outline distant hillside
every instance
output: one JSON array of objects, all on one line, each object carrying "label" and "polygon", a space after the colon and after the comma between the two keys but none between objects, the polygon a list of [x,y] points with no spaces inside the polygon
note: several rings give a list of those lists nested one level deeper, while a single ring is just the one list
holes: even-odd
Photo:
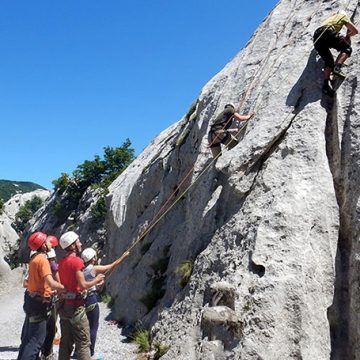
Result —
[{"label": "distant hillside", "polygon": [[5,180],[0,180],[0,200],[1,198],[5,202],[11,198],[14,195],[18,193],[24,193],[33,191],[39,189],[45,189],[45,188],[37,184],[30,182],[17,181]]}]

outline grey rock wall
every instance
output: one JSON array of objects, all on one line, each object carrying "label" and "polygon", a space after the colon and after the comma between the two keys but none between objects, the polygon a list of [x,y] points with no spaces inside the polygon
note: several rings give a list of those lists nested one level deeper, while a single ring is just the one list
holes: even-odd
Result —
[{"label": "grey rock wall", "polygon": [[[322,62],[313,50],[312,34],[323,20],[338,10],[345,8],[355,23],[359,22],[358,1],[283,0],[263,22],[245,47],[201,91],[196,122],[182,147],[174,144],[185,125],[185,117],[159,135],[121,176],[110,186],[108,228],[108,257],[113,260],[137,241],[131,255],[108,279],[108,288],[115,299],[114,315],[127,324],[141,320],[145,326],[151,326],[154,339],[172,346],[163,359],[339,359],[358,358],[359,322],[359,210],[358,164],[359,160],[359,97],[357,93],[358,52],[359,37],[353,42],[354,52],[346,70],[349,74],[333,102],[321,96]],[[228,102],[236,102],[242,114],[254,110],[257,114],[241,132],[239,145],[223,154],[214,164],[206,141],[209,124]],[[194,261],[194,267],[189,283],[183,288],[176,270],[184,260]],[[230,284],[235,290],[230,302],[227,291],[219,290],[219,303],[213,302],[212,292],[218,282]]]},{"label": "grey rock wall", "polygon": [[40,198],[44,201],[46,201],[50,195],[50,191],[44,190],[39,189],[28,193],[17,194],[12,197],[4,204],[3,208],[3,212],[0,216],[0,274],[6,272],[10,269],[9,265],[7,263],[4,259],[4,256],[14,251],[17,245],[17,241],[19,240],[19,236],[13,226],[17,214],[21,206],[25,205],[26,201],[28,201],[32,199],[36,196]]},{"label": "grey rock wall", "polygon": [[26,193],[21,194],[17,194],[12,197],[4,204],[4,213],[13,221],[15,221],[15,217],[21,206],[25,205],[26,202],[32,200],[35,196],[38,197],[44,201],[44,202],[50,197],[51,193],[49,190],[45,190],[39,189],[34,191]]},{"label": "grey rock wall", "polygon": [[[54,192],[41,209],[40,208],[30,221],[24,232],[20,246],[21,262],[28,262],[28,258],[29,250],[27,246],[27,239],[30,234],[36,231],[44,231],[45,233],[54,235],[59,238],[64,232],[72,230],[78,233],[81,239],[84,248],[92,246],[102,249],[104,243],[106,238],[106,229],[104,229],[102,222],[97,222],[92,215],[92,209],[101,195],[101,190],[88,188],[85,192],[73,210],[67,211],[65,207],[66,204],[64,200],[66,194],[61,194]],[[57,255],[62,256],[63,254],[59,246],[57,249]],[[103,255],[100,250],[100,257]]]}]

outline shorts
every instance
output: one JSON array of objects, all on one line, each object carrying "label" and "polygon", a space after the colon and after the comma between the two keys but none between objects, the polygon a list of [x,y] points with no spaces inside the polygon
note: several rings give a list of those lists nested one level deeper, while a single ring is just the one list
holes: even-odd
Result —
[{"label": "shorts", "polygon": [[334,31],[331,27],[324,26],[317,29],[314,34],[314,46],[317,51],[321,57],[324,61],[326,67],[334,68],[334,59],[331,53],[330,49],[332,48],[344,53],[348,54],[350,56],[352,52],[352,49],[350,44],[345,37]]}]

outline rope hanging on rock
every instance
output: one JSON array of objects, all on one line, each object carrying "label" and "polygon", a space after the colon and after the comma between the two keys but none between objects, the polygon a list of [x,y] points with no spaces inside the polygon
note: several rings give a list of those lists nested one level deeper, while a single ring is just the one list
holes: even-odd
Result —
[{"label": "rope hanging on rock", "polygon": [[[197,182],[200,178],[210,167],[222,154],[224,150],[221,150],[199,174],[192,184],[189,185],[180,195],[176,195],[179,191],[180,186],[183,185],[186,180],[194,170],[195,166],[193,165],[164,203],[147,226],[146,228],[138,237],[126,251],[130,251],[141,241],[145,238],[145,237],[177,203]],[[255,84],[255,80],[258,74],[263,67],[259,67],[252,79],[250,85],[242,96],[238,108],[239,110],[243,105],[250,92]],[[330,26],[327,26],[322,32],[318,38],[314,41],[314,45],[316,44]],[[226,122],[221,130],[225,130],[228,124],[232,121],[233,117],[230,117]],[[118,265],[117,265],[106,275],[108,280],[116,269]],[[219,137],[219,134],[216,135],[209,145],[210,148]],[[247,125],[247,121],[239,130],[234,137],[237,137],[246,125]],[[167,207],[169,203],[174,196],[177,196],[177,199],[171,204]],[[224,146],[226,150],[231,142]],[[349,0],[347,4],[346,9],[347,9],[351,1]],[[287,119],[289,115],[287,115],[285,120]]]},{"label": "rope hanging on rock", "polygon": [[[163,212],[159,218],[152,222],[146,229],[133,243],[125,252],[128,251],[130,252],[139,242],[143,240],[143,239],[160,221],[177,203],[181,199],[197,182],[206,172],[211,166],[222,154],[224,150],[221,150],[219,154],[212,159],[209,163],[199,174],[192,184],[191,184],[179,195],[178,195],[176,200]],[[109,279],[117,267],[117,264],[107,275],[106,273],[107,281]],[[235,136],[236,138],[247,125],[247,121],[238,131]],[[225,145],[225,151],[230,144],[230,143]]]}]

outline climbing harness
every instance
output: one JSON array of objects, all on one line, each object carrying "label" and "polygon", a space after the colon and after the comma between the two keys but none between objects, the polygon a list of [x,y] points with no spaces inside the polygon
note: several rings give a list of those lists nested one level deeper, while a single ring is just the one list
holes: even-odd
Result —
[{"label": "climbing harness", "polygon": [[71,324],[75,324],[82,320],[86,314],[86,310],[84,306],[79,306],[74,313],[74,315],[70,317],[64,316],[60,311],[60,318],[63,320],[68,320]]}]

